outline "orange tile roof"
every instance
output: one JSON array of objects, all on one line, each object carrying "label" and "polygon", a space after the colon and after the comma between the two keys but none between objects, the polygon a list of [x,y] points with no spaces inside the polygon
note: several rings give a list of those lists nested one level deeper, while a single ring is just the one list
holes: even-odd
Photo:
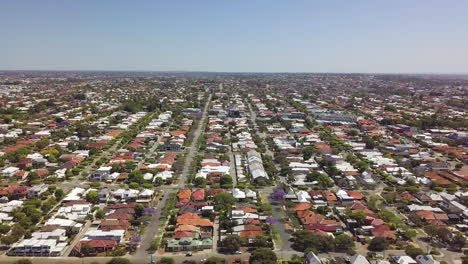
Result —
[{"label": "orange tile roof", "polygon": [[244,232],[240,232],[240,237],[251,237],[255,236],[256,237],[261,236],[263,235],[263,231],[242,231]]},{"label": "orange tile roof", "polygon": [[252,208],[248,207],[242,207],[244,208],[239,208],[239,210],[241,210],[245,212],[246,213],[257,213],[257,209]]},{"label": "orange tile roof", "polygon": [[201,218],[197,219],[177,219],[177,225],[190,225],[206,227],[212,227],[213,225],[213,223],[208,219],[204,219]]},{"label": "orange tile roof", "polygon": [[176,136],[185,135],[186,133],[186,131],[170,131],[170,133],[172,136]]},{"label": "orange tile roof", "polygon": [[196,231],[197,229],[197,227],[193,225],[179,225],[176,229],[175,231]]},{"label": "orange tile roof", "polygon": [[294,208],[295,211],[302,211],[310,209],[312,205],[309,203],[298,203]]},{"label": "orange tile roof", "polygon": [[120,134],[122,132],[119,130],[114,130],[112,131],[111,131],[105,134],[105,136],[109,136],[114,137]]},{"label": "orange tile roof", "polygon": [[192,191],[190,189],[187,189],[179,191],[178,195],[177,195],[179,199],[190,199]]}]

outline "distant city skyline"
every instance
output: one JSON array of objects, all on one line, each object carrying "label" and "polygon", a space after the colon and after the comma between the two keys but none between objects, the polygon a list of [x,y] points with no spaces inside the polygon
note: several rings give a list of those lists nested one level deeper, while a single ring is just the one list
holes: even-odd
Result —
[{"label": "distant city skyline", "polygon": [[441,73],[468,74],[468,1],[455,1],[418,0],[412,1],[305,1],[190,1],[180,2],[140,1],[136,2],[120,1],[5,1],[0,4],[0,70],[129,71],[262,72],[363,73]]}]

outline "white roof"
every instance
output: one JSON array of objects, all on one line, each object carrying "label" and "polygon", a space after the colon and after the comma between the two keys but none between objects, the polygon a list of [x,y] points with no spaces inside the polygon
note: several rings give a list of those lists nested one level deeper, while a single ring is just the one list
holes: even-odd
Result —
[{"label": "white roof", "polygon": [[409,256],[395,256],[394,258],[397,263],[400,264],[410,264],[417,263],[414,259]]},{"label": "white roof", "polygon": [[353,264],[370,264],[368,260],[362,255],[358,254],[357,254],[352,257],[351,256],[350,263]]},{"label": "white roof", "polygon": [[233,197],[237,199],[242,199],[246,197],[245,192],[244,192],[237,188],[234,188],[232,192]]},{"label": "white roof", "polygon": [[106,231],[95,229],[91,230],[88,230],[85,235],[85,237],[89,237],[90,236],[95,237],[100,236],[98,237],[109,236],[118,236],[123,237],[125,233],[125,230],[114,230]]}]

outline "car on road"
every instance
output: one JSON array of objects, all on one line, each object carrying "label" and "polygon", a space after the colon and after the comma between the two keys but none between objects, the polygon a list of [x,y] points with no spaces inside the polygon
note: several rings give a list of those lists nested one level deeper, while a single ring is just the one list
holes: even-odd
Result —
[{"label": "car on road", "polygon": [[241,251],[238,251],[234,252],[234,254],[242,254],[242,252]]},{"label": "car on road", "polygon": [[187,251],[186,256],[193,256],[193,253],[192,252],[188,252]]}]

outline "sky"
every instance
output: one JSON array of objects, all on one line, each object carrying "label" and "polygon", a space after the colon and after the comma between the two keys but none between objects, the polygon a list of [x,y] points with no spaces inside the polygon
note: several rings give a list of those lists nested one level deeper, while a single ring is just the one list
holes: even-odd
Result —
[{"label": "sky", "polygon": [[276,0],[239,0],[235,1],[213,0],[146,0],[130,1],[108,0],[55,0],[1,0],[0,5],[0,70],[105,70],[128,71],[207,71],[230,72],[336,72],[359,73],[468,73],[468,1],[452,0]]}]

